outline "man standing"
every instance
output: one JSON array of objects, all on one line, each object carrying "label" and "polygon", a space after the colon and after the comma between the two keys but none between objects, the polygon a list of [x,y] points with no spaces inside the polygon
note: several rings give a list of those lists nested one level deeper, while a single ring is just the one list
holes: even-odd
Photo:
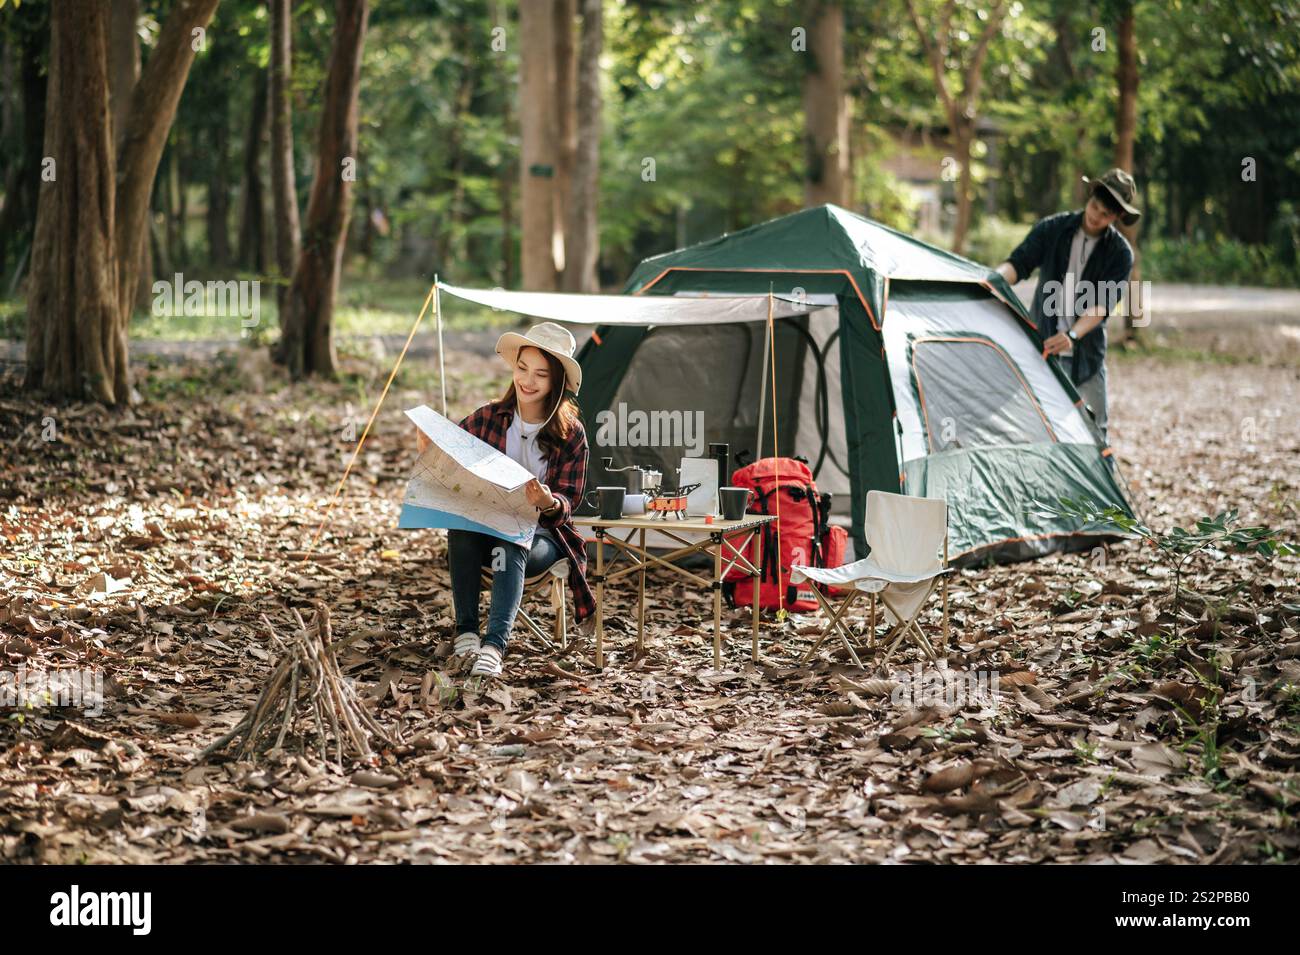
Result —
[{"label": "man standing", "polygon": [[1122,169],[1113,168],[1096,180],[1082,179],[1093,188],[1083,211],[1058,213],[1040,220],[997,270],[1011,285],[1030,276],[1036,268],[1042,270],[1030,312],[1044,341],[1045,355],[1059,355],[1067,361],[1070,378],[1094,415],[1103,437],[1107,438],[1107,408],[1105,360],[1106,338],[1104,323],[1125,288],[1133,263],[1132,247],[1113,224],[1119,218],[1128,226],[1137,222],[1141,214],[1135,205],[1137,195],[1133,177]]}]

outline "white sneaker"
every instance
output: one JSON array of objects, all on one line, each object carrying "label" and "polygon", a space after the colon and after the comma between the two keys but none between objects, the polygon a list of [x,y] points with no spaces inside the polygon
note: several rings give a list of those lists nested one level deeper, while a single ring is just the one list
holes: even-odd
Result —
[{"label": "white sneaker", "polygon": [[465,632],[458,635],[454,641],[450,660],[455,663],[465,663],[471,658],[476,658],[481,648],[481,640],[479,634],[472,632]]},{"label": "white sneaker", "polygon": [[471,676],[481,676],[492,677],[499,676],[502,672],[502,655],[500,650],[493,644],[482,645],[471,671]]}]

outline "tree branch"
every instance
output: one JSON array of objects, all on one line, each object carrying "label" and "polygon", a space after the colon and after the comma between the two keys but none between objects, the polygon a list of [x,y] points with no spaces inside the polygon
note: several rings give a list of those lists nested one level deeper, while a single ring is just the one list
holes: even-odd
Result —
[{"label": "tree branch", "polygon": [[[930,62],[938,94],[951,124],[955,125],[957,117],[956,105],[946,83],[943,52],[930,41],[917,12],[914,0],[906,0],[906,7],[927,58]],[[956,5],[954,0],[945,14],[945,27],[941,34],[946,32],[946,24],[951,14],[951,8]]]},{"label": "tree branch", "polygon": [[979,40],[973,57],[968,67],[964,78],[961,111],[963,117],[973,117],[980,89],[983,82],[983,68],[991,41],[997,33],[1006,10],[1005,0],[995,0],[988,22]]},{"label": "tree branch", "polygon": [[119,156],[116,207],[115,245],[118,259],[119,301],[123,322],[129,313],[136,289],[136,274],[152,188],[163,149],[196,52],[193,43],[193,30],[207,27],[220,0],[180,0],[165,21],[154,50],[145,63],[133,93],[124,139]]}]

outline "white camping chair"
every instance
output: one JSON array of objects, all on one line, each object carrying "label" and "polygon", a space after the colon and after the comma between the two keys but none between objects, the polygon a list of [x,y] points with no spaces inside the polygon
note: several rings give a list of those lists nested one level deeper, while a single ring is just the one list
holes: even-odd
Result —
[{"label": "white camping chair", "polygon": [[[517,616],[542,643],[553,649],[556,645],[566,649],[568,645],[567,636],[566,588],[569,571],[569,558],[561,557],[548,568],[525,581]],[[554,614],[553,643],[545,630],[524,608],[524,603],[531,597],[549,597]],[[481,572],[484,584],[490,590],[492,579],[491,565],[485,565]]]},{"label": "white camping chair", "polygon": [[[838,634],[855,665],[862,666],[853,646],[852,635],[845,622],[847,612],[862,593],[870,594],[870,636],[874,639],[876,623],[876,598],[884,604],[887,622],[894,625],[884,641],[893,639],[881,663],[882,668],[904,636],[909,636],[931,660],[935,659],[935,651],[916,621],[936,585],[942,582],[943,606],[943,644],[947,645],[949,633],[947,579],[953,570],[947,567],[947,507],[944,501],[872,490],[868,493],[865,530],[871,556],[835,569],[794,565],[791,569],[791,583],[812,582],[812,592],[830,621],[802,660],[807,662],[833,630]],[[838,607],[834,607],[823,590],[828,586],[849,588]]]}]

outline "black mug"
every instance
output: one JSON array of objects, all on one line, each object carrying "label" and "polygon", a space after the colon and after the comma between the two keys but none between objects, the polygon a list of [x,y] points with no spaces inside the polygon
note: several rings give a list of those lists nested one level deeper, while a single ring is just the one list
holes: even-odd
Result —
[{"label": "black mug", "polygon": [[[596,488],[596,491],[588,492],[585,498],[589,506],[599,507],[599,515],[602,520],[616,520],[622,517],[626,488],[621,486],[604,486]],[[596,497],[596,501],[591,500],[594,494]]]},{"label": "black mug", "polygon": [[720,487],[719,493],[722,515],[725,520],[740,520],[744,517],[751,493],[751,489],[736,487]]}]

